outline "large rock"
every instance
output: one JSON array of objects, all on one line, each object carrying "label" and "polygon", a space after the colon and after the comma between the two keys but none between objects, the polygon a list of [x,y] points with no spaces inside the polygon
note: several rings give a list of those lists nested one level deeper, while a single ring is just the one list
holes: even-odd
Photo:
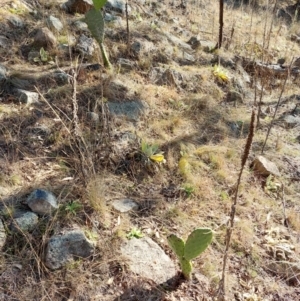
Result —
[{"label": "large rock", "polygon": [[159,245],[149,238],[145,237],[140,239],[133,238],[124,244],[121,249],[122,258],[125,258],[130,270],[142,277],[146,278],[151,279],[158,284],[163,283],[175,276],[176,270],[174,264],[170,258],[166,255]]},{"label": "large rock", "polygon": [[38,216],[34,213],[29,211],[25,212],[20,211],[15,214],[12,222],[10,226],[11,230],[16,231],[31,231],[34,229],[38,222]]},{"label": "large rock", "polygon": [[0,250],[2,249],[5,244],[6,240],[6,234],[4,226],[1,219],[0,220]]},{"label": "large rock", "polygon": [[21,89],[16,89],[16,93],[18,97],[19,101],[25,104],[29,104],[38,103],[39,101],[39,94],[35,92],[28,91]]},{"label": "large rock", "polygon": [[48,268],[53,269],[58,269],[62,267],[69,262],[79,258],[86,258],[92,255],[94,247],[92,243],[88,240],[82,231],[78,229],[66,231],[59,235],[52,236],[49,240],[46,250],[45,257],[45,263]]},{"label": "large rock", "polygon": [[269,176],[270,174],[276,176],[280,177],[280,173],[275,163],[272,162],[262,156],[257,156],[251,165],[254,171],[258,173],[263,176]]},{"label": "large rock", "polygon": [[93,7],[93,1],[91,0],[70,0],[65,3],[64,3],[62,7],[68,12],[71,13],[79,13],[84,14]]},{"label": "large rock", "polygon": [[52,48],[56,46],[57,44],[57,40],[56,38],[50,30],[46,27],[40,29],[38,29],[35,34],[33,44],[33,46],[38,47],[48,48]]},{"label": "large rock", "polygon": [[123,116],[129,120],[130,121],[132,121],[137,122],[142,114],[144,113],[146,107],[144,103],[141,101],[128,101],[118,102],[108,101],[107,103],[109,111],[112,115],[119,116]]},{"label": "large rock", "polygon": [[55,196],[51,193],[45,190],[39,189],[37,189],[31,193],[27,199],[26,204],[29,206],[32,211],[38,214],[42,215],[46,215],[51,214],[54,210],[58,208],[57,200]]}]

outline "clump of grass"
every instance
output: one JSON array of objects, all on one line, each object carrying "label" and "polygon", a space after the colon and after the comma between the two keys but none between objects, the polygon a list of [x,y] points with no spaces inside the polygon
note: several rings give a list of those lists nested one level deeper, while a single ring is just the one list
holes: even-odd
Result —
[{"label": "clump of grass", "polygon": [[104,177],[96,176],[90,180],[87,186],[87,193],[88,201],[90,205],[99,215],[101,219],[100,219],[105,227],[109,226],[111,221],[110,218],[110,213],[106,204],[106,200],[105,197],[107,193],[107,186],[106,186],[104,181]]}]

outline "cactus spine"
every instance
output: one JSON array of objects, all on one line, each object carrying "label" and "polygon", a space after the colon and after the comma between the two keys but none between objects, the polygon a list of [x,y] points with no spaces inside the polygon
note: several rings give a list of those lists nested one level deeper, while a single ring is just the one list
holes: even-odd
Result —
[{"label": "cactus spine", "polygon": [[192,265],[191,260],[195,258],[203,252],[208,246],[211,243],[213,234],[211,229],[207,228],[200,228],[194,230],[189,236],[186,242],[185,242],[174,234],[171,234],[168,238],[168,242],[171,248],[177,256],[179,260],[183,275],[188,281],[191,275],[192,269]]}]

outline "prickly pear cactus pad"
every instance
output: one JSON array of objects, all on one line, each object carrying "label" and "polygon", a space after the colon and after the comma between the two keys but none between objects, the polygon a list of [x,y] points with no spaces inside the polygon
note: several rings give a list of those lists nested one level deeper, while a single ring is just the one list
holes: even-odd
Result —
[{"label": "prickly pear cactus pad", "polygon": [[93,8],[86,13],[85,17],[85,21],[91,33],[96,40],[99,44],[103,42],[104,34],[104,22],[102,14],[100,10],[95,10],[97,9]]},{"label": "prickly pear cactus pad", "polygon": [[180,238],[175,235],[176,234],[172,234],[167,238],[168,240],[168,242],[171,248],[178,257],[180,258],[184,256],[184,241]]},{"label": "prickly pear cactus pad", "polygon": [[211,229],[207,228],[201,228],[194,230],[189,236],[185,244],[184,251],[184,258],[188,260],[195,258],[203,252],[208,246],[211,243],[213,234]]}]

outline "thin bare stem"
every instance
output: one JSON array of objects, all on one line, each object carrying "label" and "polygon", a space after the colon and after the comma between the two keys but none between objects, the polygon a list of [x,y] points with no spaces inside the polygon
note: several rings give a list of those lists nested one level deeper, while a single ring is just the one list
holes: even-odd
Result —
[{"label": "thin bare stem", "polygon": [[282,87],[280,95],[277,102],[273,116],[269,126],[268,129],[266,136],[261,152],[262,155],[264,152],[265,147],[269,136],[274,123],[275,118],[279,107],[281,102],[282,96],[285,90],[285,87],[288,79],[290,75],[291,66],[292,66],[294,59],[292,59],[292,61],[288,69],[283,86]]},{"label": "thin bare stem", "polygon": [[222,274],[217,294],[218,301],[225,301],[225,274],[228,256],[228,253],[231,239],[231,235],[233,231],[234,227],[234,221],[236,210],[237,203],[238,199],[239,189],[244,168],[249,155],[254,135],[255,127],[255,119],[257,114],[255,108],[252,111],[249,133],[247,139],[242,158],[240,171],[238,177],[233,203],[231,207],[230,217],[229,220],[229,224],[226,229],[225,248],[223,260]]}]

